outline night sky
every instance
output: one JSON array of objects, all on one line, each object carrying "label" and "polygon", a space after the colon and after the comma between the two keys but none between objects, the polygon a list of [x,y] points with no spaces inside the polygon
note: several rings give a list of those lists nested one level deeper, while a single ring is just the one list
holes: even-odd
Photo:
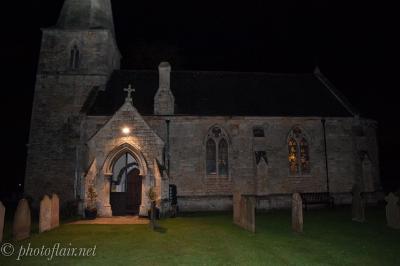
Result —
[{"label": "night sky", "polygon": [[[395,40],[399,30],[395,26],[394,8],[382,4],[353,1],[331,1],[323,0],[301,1],[290,0],[270,1],[265,0],[253,1],[183,1],[131,1],[113,0],[113,7],[117,41],[123,57],[122,69],[155,69],[160,61],[168,60],[176,70],[218,70],[284,73],[297,73],[312,72],[316,64],[327,77],[351,102],[364,116],[378,120],[381,162],[382,183],[386,191],[393,190],[400,185],[399,163],[400,139],[398,132],[398,105],[397,91],[400,85],[394,79],[398,74],[392,64],[398,65],[393,47],[400,47]],[[19,182],[23,182],[32,100],[41,36],[41,29],[55,24],[62,6],[63,0],[26,0],[2,8],[1,60],[2,64],[2,127],[3,143],[2,170],[0,192],[15,191]]]}]

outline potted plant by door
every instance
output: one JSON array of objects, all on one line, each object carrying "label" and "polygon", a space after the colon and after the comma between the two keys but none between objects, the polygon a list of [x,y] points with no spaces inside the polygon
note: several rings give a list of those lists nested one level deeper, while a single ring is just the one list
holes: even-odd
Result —
[{"label": "potted plant by door", "polygon": [[85,211],[85,215],[86,219],[95,219],[97,215],[97,209],[96,204],[97,194],[95,190],[93,185],[90,185],[87,192],[87,201],[88,199],[87,205]]},{"label": "potted plant by door", "polygon": [[151,203],[150,210],[149,208],[148,213],[150,221],[150,226],[154,231],[154,229],[156,226],[155,222],[156,216],[156,192],[155,192],[153,187],[152,187],[148,190],[147,195]]}]

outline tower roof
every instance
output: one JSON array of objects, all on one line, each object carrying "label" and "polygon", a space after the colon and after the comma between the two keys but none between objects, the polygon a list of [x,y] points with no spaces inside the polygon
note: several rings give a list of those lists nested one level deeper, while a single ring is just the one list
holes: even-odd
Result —
[{"label": "tower roof", "polygon": [[111,3],[110,0],[65,0],[57,25],[58,28],[67,29],[109,29],[114,35],[114,26]]}]

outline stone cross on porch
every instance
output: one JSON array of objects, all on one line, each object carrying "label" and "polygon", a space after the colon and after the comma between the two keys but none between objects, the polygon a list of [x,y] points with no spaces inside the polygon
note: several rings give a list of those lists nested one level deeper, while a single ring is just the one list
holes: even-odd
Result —
[{"label": "stone cross on porch", "polygon": [[128,86],[128,88],[124,88],[124,91],[128,93],[126,98],[125,99],[126,102],[130,101],[128,102],[130,102],[134,101],[132,99],[131,93],[137,91],[133,88],[132,87],[130,83]]}]

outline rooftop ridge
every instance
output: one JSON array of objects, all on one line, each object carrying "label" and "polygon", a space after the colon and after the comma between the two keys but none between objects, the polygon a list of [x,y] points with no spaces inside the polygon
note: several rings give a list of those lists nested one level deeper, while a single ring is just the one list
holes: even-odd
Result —
[{"label": "rooftop ridge", "polygon": [[[314,73],[310,72],[300,73],[296,73],[268,72],[254,71],[256,72],[248,71],[229,71],[223,70],[225,71],[217,70],[171,70],[171,73],[191,73],[212,74],[233,74],[238,75],[236,74],[243,75],[248,74],[259,75],[280,76],[314,76]],[[115,72],[123,72],[127,73],[131,72],[146,73],[146,72],[151,73],[157,73],[158,71],[157,69],[151,70],[153,69],[137,69],[139,70],[131,69],[118,69],[120,70],[115,70]]]}]

